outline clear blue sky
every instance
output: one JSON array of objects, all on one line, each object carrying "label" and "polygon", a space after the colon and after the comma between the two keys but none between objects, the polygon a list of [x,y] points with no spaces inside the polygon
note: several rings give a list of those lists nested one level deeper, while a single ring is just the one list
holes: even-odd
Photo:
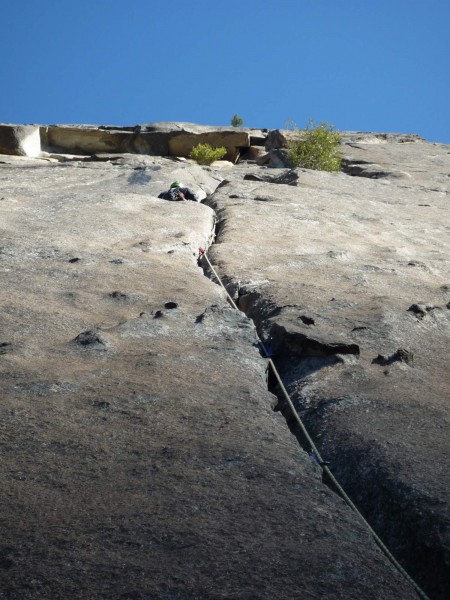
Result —
[{"label": "clear blue sky", "polygon": [[309,118],[333,123],[338,129],[349,130],[417,133],[432,141],[450,143],[450,0],[33,0],[3,0],[0,10],[2,33],[0,37],[0,122],[21,123],[81,123],[123,125],[161,121],[184,121],[215,125],[228,125],[233,114],[238,113],[249,127],[280,128],[290,118],[303,127]]}]

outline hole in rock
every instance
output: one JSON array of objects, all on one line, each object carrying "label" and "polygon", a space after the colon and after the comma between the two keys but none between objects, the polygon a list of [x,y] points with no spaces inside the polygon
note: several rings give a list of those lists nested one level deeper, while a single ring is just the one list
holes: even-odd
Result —
[{"label": "hole in rock", "polygon": [[165,305],[164,305],[166,309],[174,309],[178,307],[178,304],[176,302],[170,301],[168,302],[166,302]]}]

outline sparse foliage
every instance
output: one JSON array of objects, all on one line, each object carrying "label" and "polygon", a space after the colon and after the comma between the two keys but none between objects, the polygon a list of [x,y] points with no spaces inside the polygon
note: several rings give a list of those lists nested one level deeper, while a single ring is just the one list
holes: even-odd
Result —
[{"label": "sparse foliage", "polygon": [[296,123],[292,118],[287,118],[289,119],[286,119],[284,124],[284,128],[288,130],[298,130],[298,127]]},{"label": "sparse foliage", "polygon": [[224,147],[214,147],[208,144],[199,144],[193,148],[189,155],[189,157],[196,161],[199,165],[210,165],[213,161],[219,160],[223,158],[227,152],[227,149]]},{"label": "sparse foliage", "polygon": [[232,118],[231,121],[231,125],[234,127],[242,127],[244,123],[244,121],[239,115],[235,114]]},{"label": "sparse foliage", "polygon": [[325,123],[315,124],[313,120],[309,120],[307,126],[303,129],[292,128],[299,136],[287,143],[289,160],[296,166],[316,170],[331,171],[339,171],[341,167],[341,155],[340,146],[341,134],[331,124]]}]

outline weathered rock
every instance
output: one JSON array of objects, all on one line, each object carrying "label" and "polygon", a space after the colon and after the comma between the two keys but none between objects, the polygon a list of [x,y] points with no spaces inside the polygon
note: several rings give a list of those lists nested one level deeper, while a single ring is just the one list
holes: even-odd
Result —
[{"label": "weathered rock", "polygon": [[298,139],[299,135],[297,131],[291,130],[271,130],[267,136],[265,145],[267,150],[272,150],[281,149],[286,147],[289,141],[292,141]]},{"label": "weathered rock", "polygon": [[393,363],[397,361],[403,362],[412,366],[413,364],[413,353],[405,349],[398,349],[395,353],[388,357],[383,356],[379,354],[372,362],[375,364],[379,364],[383,366],[391,365]]},{"label": "weathered rock", "polygon": [[[139,125],[132,128],[120,127],[77,125],[54,125],[41,127],[42,147],[49,152],[58,152],[80,154],[119,153],[133,153],[157,156],[165,156],[169,155],[187,157],[194,146],[200,143],[216,146],[225,146],[227,150],[226,158],[234,162],[238,156],[239,148],[250,147],[250,130],[230,128],[215,128],[191,124],[155,123],[156,124]],[[255,141],[261,138],[254,134]]]},{"label": "weathered rock", "polygon": [[313,356],[325,357],[340,354],[348,354],[359,356],[360,352],[359,346],[348,339],[336,339],[336,336],[330,336],[326,333],[309,331],[308,325],[315,324],[315,320],[304,316],[300,315],[294,323],[286,323],[279,319],[275,319],[270,331],[272,340],[274,341],[274,352],[278,354],[294,356],[298,356],[302,359],[306,357]]},{"label": "weathered rock", "polygon": [[189,133],[184,133],[171,137],[168,144],[169,148],[169,154],[176,156],[188,156],[194,147],[199,144],[208,144],[214,147],[224,147],[228,150],[225,158],[234,162],[238,155],[238,149],[241,147],[248,147],[250,142],[248,133],[236,131],[225,131],[221,132]]},{"label": "weathered rock", "polygon": [[0,154],[23,156],[36,157],[40,155],[41,149],[39,127],[32,125],[20,125],[0,124]]},{"label": "weathered rock", "polygon": [[408,309],[408,311],[412,312],[420,318],[424,317],[431,311],[435,308],[432,304],[420,303],[415,304],[417,303],[411,305]]},{"label": "weathered rock", "polygon": [[254,161],[268,154],[263,146],[257,146],[251,145],[248,149],[241,152],[240,156],[240,160],[249,160]]},{"label": "weathered rock", "polygon": [[283,168],[288,167],[292,169],[293,165],[288,156],[288,151],[285,149],[269,149],[267,153],[259,157],[256,161],[258,165],[263,166],[267,166],[275,168]]},{"label": "weathered rock", "polygon": [[[219,224],[217,242],[209,254],[242,309],[254,320],[263,338],[273,342],[276,361],[292,395],[325,459],[383,538],[433,598],[445,598],[449,588],[450,546],[448,490],[448,436],[450,385],[448,361],[450,342],[450,314],[443,308],[448,301],[449,244],[448,240],[449,146],[424,143],[400,143],[396,138],[376,143],[343,144],[344,153],[391,172],[406,171],[411,177],[373,180],[301,169],[297,186],[269,184],[266,170],[244,165],[235,169],[236,178],[217,190],[208,203],[215,209]],[[342,354],[342,347],[350,349],[353,342],[360,352]]]},{"label": "weathered rock", "polygon": [[407,172],[396,169],[387,170],[376,164],[368,164],[355,162],[343,159],[343,171],[348,174],[354,176],[366,177],[374,179],[387,178],[406,179],[410,179],[411,175]]},{"label": "weathered rock", "polygon": [[[239,154],[239,149],[249,147],[251,142],[255,145],[264,143],[266,133],[262,130],[255,130],[243,128],[203,126],[191,123],[177,123],[164,122],[140,125],[141,135],[154,135],[165,136],[168,150],[167,154],[174,156],[188,157],[193,147],[199,144],[208,144],[215,147],[224,146],[227,150],[226,159],[234,163]],[[159,154],[164,155],[164,151]]]},{"label": "weathered rock", "polygon": [[250,129],[249,131],[248,129],[250,136],[250,142],[251,146],[265,146],[266,141],[269,130],[267,129]]},{"label": "weathered rock", "polygon": [[[138,166],[128,153],[118,161],[71,161],[51,163],[36,159],[1,158],[0,175],[7,180],[0,205],[2,232],[0,311],[2,339],[15,350],[0,356],[2,426],[0,436],[4,485],[8,492],[2,496],[2,594],[9,599],[154,598],[279,598],[414,599],[415,592],[391,566],[352,512],[322,483],[319,467],[297,444],[279,413],[273,413],[274,397],[266,388],[266,361],[261,357],[252,321],[228,307],[221,288],[205,278],[197,263],[199,245],[207,248],[214,234],[215,216],[210,207],[194,202],[170,203],[156,197],[174,178],[211,195],[222,180],[221,171],[149,156]],[[292,186],[241,182],[235,188],[252,196],[254,185],[271,187],[262,197]],[[313,312],[300,311],[303,324],[310,319],[321,326]],[[234,252],[240,252],[253,223],[244,232]],[[90,344],[110,344],[107,351],[88,350]],[[243,177],[237,167],[226,172],[227,179]],[[258,289],[262,280],[257,277],[246,285]],[[221,190],[235,189],[224,181]],[[257,207],[274,203],[257,201]]]},{"label": "weathered rock", "polygon": [[[374,138],[379,141],[370,141],[367,136],[363,137],[359,141],[344,143],[342,147],[343,151],[343,171],[351,175],[373,178],[385,178],[395,183],[398,178],[399,185],[410,187],[415,190],[420,189],[434,191],[449,194],[450,155],[447,146],[442,144],[431,144],[415,138],[411,139],[399,135],[390,142]],[[424,204],[429,204],[425,200]]]},{"label": "weathered rock", "polygon": [[7,342],[4,342],[0,343],[0,354],[6,354],[13,351],[14,347],[13,344]]},{"label": "weathered rock", "polygon": [[[52,125],[41,127],[41,131],[42,147],[48,152],[57,152],[87,155],[101,153],[118,153],[134,151],[133,143],[137,140],[139,134],[117,128],[116,130],[112,129],[103,129],[95,126],[81,125]],[[151,144],[144,144],[141,138],[138,150],[145,154],[153,154]],[[154,154],[159,153],[160,147],[157,140]]]},{"label": "weathered rock", "polygon": [[285,170],[280,173],[277,168],[276,175],[270,174],[266,171],[251,172],[244,174],[243,181],[257,181],[269,183],[291,185],[297,186],[303,169],[298,168],[292,169]]},{"label": "weathered rock", "polygon": [[391,133],[371,132],[342,132],[342,141],[345,143],[368,143],[372,144],[395,143],[425,142],[425,139],[416,134]]},{"label": "weathered rock", "polygon": [[103,335],[100,333],[98,328],[92,330],[88,330],[81,333],[73,340],[74,343],[82,347],[90,349],[97,350],[105,351],[108,345]]}]

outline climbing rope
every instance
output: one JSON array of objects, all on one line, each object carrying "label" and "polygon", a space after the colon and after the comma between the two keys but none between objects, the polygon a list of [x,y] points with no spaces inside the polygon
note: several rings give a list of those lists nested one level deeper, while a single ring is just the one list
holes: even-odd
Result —
[{"label": "climbing rope", "polygon": [[[333,474],[322,457],[314,442],[301,419],[283,383],[276,367],[264,343],[258,337],[258,342],[265,356],[268,360],[268,364],[277,382],[297,424],[310,447],[313,457],[321,467],[323,473],[333,485],[341,497],[346,503],[356,514],[371,534],[376,543],[393,565],[403,576],[415,590],[422,600],[430,600],[429,598],[421,588],[400,564],[355,505]],[[208,258],[204,249],[199,247],[200,259],[204,258],[217,281],[226,293],[227,300],[235,310],[239,311],[238,307],[231,296],[214,268]]]}]

